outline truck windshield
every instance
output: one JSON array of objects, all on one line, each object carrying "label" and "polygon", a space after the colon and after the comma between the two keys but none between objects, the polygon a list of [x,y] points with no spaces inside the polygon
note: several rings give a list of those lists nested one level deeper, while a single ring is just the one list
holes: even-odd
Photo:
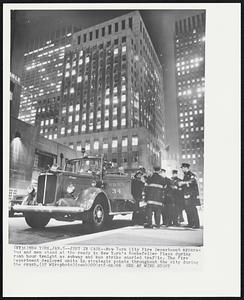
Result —
[{"label": "truck windshield", "polygon": [[71,160],[66,163],[65,170],[66,171],[77,173],[87,173],[100,172],[101,166],[101,159],[97,158],[86,157],[79,159]]}]

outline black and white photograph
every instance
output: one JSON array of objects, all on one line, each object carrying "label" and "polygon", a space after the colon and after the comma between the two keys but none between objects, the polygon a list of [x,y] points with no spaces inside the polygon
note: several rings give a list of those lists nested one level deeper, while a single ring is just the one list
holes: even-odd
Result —
[{"label": "black and white photograph", "polygon": [[240,139],[240,8],[239,4],[169,3],[110,4],[106,3],[34,3],[8,3],[4,5],[3,22],[3,181],[3,215],[4,285],[5,295],[30,297],[49,296],[61,297],[84,296],[236,296],[240,291],[239,279],[240,229]]},{"label": "black and white photograph", "polygon": [[[15,244],[39,244],[63,239],[64,244],[74,241],[78,245],[82,244],[172,246],[203,246],[203,230],[204,126],[205,52],[205,10],[138,10],[128,11],[118,10],[34,11],[12,10],[11,15],[11,95],[10,140],[9,242]],[[102,237],[93,235],[87,240],[87,234],[107,230]]]}]

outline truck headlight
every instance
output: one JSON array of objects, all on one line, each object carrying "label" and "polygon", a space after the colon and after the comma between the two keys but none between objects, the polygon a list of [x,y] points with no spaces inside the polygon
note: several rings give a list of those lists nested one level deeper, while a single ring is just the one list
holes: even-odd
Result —
[{"label": "truck headlight", "polygon": [[75,190],[75,186],[71,184],[67,187],[67,193],[72,194]]},{"label": "truck headlight", "polygon": [[31,184],[27,189],[28,194],[31,194],[35,192],[35,189]]}]

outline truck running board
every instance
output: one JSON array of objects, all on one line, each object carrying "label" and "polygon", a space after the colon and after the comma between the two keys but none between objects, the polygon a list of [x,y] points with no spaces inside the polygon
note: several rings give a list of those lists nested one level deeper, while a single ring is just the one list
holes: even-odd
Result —
[{"label": "truck running board", "polygon": [[69,214],[76,213],[80,213],[84,212],[84,209],[79,207],[69,207],[55,206],[51,206],[33,205],[15,205],[14,204],[13,209],[15,212],[31,212],[50,213],[71,213]]}]

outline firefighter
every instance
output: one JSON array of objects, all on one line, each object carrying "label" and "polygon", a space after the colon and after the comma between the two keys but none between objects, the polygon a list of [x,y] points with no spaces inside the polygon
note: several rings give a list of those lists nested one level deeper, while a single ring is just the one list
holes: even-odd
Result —
[{"label": "firefighter", "polygon": [[163,196],[163,186],[164,182],[163,178],[159,175],[160,171],[160,167],[155,165],[153,174],[147,178],[147,181],[145,187],[147,207],[146,208],[147,221],[144,225],[145,228],[152,228],[152,214],[154,213],[155,226],[156,228],[160,228],[160,220],[162,208],[163,202],[162,204]]},{"label": "firefighter", "polygon": [[162,175],[163,181],[163,203],[162,210],[161,212],[163,221],[163,225],[170,226],[172,222],[172,210],[171,208],[172,204],[171,185],[171,180],[167,177],[166,176],[166,171],[165,169],[161,169],[160,172],[161,177]]},{"label": "firefighter", "polygon": [[184,220],[182,214],[183,206],[182,187],[178,183],[182,181],[178,176],[178,170],[172,170],[172,176],[171,180],[172,184],[171,183],[172,193],[172,200],[173,198],[172,205],[172,221],[173,225],[178,226],[179,226],[179,222],[185,221]]},{"label": "firefighter", "polygon": [[181,167],[184,174],[184,176],[183,180],[179,183],[182,188],[184,199],[184,205],[187,217],[188,223],[187,227],[195,228],[199,228],[200,226],[198,211],[196,206],[200,206],[199,191],[197,182],[196,177],[196,175],[190,171],[190,164],[186,163],[182,163]]},{"label": "firefighter", "polygon": [[142,177],[143,175],[142,171],[137,171],[137,172],[132,179],[131,184],[131,193],[135,201],[135,205],[133,214],[132,219],[132,224],[134,225],[138,224],[139,225],[143,225],[144,221],[145,218],[143,209],[141,208],[140,207],[140,202],[142,201],[144,192],[144,188],[145,184]]}]

